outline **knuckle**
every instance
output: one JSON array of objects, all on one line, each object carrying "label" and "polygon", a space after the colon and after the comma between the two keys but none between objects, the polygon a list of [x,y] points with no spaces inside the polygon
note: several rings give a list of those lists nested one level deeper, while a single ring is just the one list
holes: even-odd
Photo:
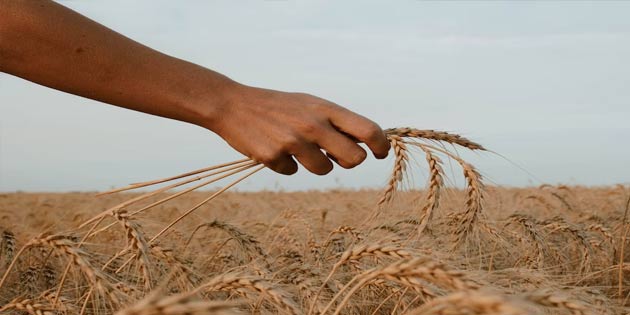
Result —
[{"label": "knuckle", "polygon": [[299,127],[300,130],[303,134],[308,135],[315,135],[319,133],[321,125],[318,121],[314,120],[305,120],[307,121],[303,121]]},{"label": "knuckle", "polygon": [[326,101],[317,101],[312,104],[313,109],[318,112],[323,113],[328,113],[334,112],[337,107],[338,106],[334,104]]},{"label": "knuckle", "polygon": [[293,153],[297,152],[302,144],[302,142],[298,137],[292,136],[285,136],[281,141],[281,145],[280,143],[281,150],[279,151],[283,151],[289,153]]}]

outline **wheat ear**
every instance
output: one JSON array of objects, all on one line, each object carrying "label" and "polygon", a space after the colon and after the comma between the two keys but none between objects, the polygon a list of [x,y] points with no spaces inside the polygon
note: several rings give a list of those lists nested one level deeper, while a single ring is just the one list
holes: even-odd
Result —
[{"label": "wheat ear", "polygon": [[534,244],[536,251],[536,264],[538,269],[542,269],[544,265],[544,260],[545,254],[543,246],[544,241],[537,228],[535,220],[530,217],[525,215],[517,214],[510,216],[508,223],[513,222],[518,224],[523,227],[527,234],[530,238]]},{"label": "wheat ear", "polygon": [[0,241],[0,258],[5,258],[5,262],[9,263],[13,258],[15,251],[16,240],[15,239],[15,235],[11,232],[5,229],[2,234],[2,238]]},{"label": "wheat ear", "polygon": [[258,278],[248,277],[241,276],[237,274],[224,274],[216,277],[200,287],[204,292],[241,290],[243,289],[257,292],[270,298],[271,302],[279,308],[284,310],[293,315],[301,314],[300,313],[295,302],[288,297],[288,294],[274,287],[262,279]]},{"label": "wheat ear", "polygon": [[588,236],[579,228],[567,222],[563,218],[557,217],[547,221],[545,227],[553,230],[551,231],[560,231],[569,233],[573,237],[582,245],[582,257],[580,261],[580,274],[590,271],[590,268],[592,264],[593,249],[589,240]]},{"label": "wheat ear", "polygon": [[336,262],[318,290],[313,299],[308,314],[312,314],[314,308],[321,293],[328,282],[339,268],[345,264],[352,261],[356,261],[364,257],[373,256],[400,258],[411,258],[411,254],[407,251],[401,248],[394,246],[382,244],[364,244],[355,246],[347,250],[341,255],[340,259]]},{"label": "wheat ear", "polygon": [[427,194],[427,202],[421,211],[420,222],[418,229],[418,234],[421,234],[425,229],[432,218],[434,212],[439,205],[440,192],[443,185],[443,170],[441,164],[441,160],[427,148],[421,147],[425,154],[426,160],[429,166],[430,175],[428,184],[429,188]]},{"label": "wheat ear", "polygon": [[[192,240],[195,234],[199,229],[204,228],[214,228],[219,229],[224,231],[237,241],[245,253],[249,255],[250,252],[254,252],[267,261],[268,256],[264,249],[261,247],[259,242],[252,236],[242,231],[235,226],[219,220],[213,220],[215,221],[200,224],[195,228],[189,237],[184,247],[186,248]],[[250,259],[254,259],[251,256]]]},{"label": "wheat ear", "polygon": [[483,208],[483,183],[481,174],[477,171],[475,167],[468,163],[458,156],[446,150],[434,146],[417,143],[409,143],[425,149],[429,149],[443,153],[457,162],[462,168],[464,177],[467,183],[466,188],[466,199],[465,203],[466,207],[459,221],[455,231],[455,240],[453,246],[455,248],[462,244],[473,231],[475,225],[478,221],[479,216],[482,212]]},{"label": "wheat ear", "polygon": [[474,291],[460,291],[441,297],[436,298],[405,314],[408,315],[445,315],[456,314],[479,315],[530,315],[528,311],[511,302],[505,296],[496,295]]},{"label": "wheat ear", "polygon": [[395,157],[394,166],[388,182],[384,191],[383,192],[381,197],[377,203],[379,206],[387,202],[391,201],[393,195],[397,188],[399,183],[403,180],[403,175],[406,169],[408,161],[407,147],[401,137],[397,135],[390,135],[388,138],[393,149]]},{"label": "wheat ear", "polygon": [[114,217],[121,225],[125,231],[129,250],[135,252],[138,259],[140,269],[144,279],[145,290],[150,291],[152,287],[152,280],[150,272],[151,263],[150,262],[150,251],[148,243],[138,224],[130,219],[126,211],[121,210],[114,213]]},{"label": "wheat ear", "polygon": [[587,310],[585,306],[581,302],[570,299],[568,297],[559,295],[553,293],[548,290],[542,290],[544,291],[533,292],[529,292],[524,295],[525,299],[536,304],[544,306],[550,308],[561,309],[566,310],[570,312],[574,315],[581,315],[590,314]]},{"label": "wheat ear", "polygon": [[149,242],[150,244],[154,242],[158,238],[180,221],[194,211],[206,203],[210,201],[230,188],[252,175],[261,170],[266,166],[260,165],[253,170],[242,176],[231,183],[225,186],[219,190],[189,209],[184,213],[170,223],[154,236]]},{"label": "wheat ear", "polygon": [[448,132],[432,130],[423,130],[405,127],[399,128],[391,128],[385,130],[386,135],[390,136],[395,135],[400,137],[413,138],[422,140],[439,141],[461,146],[471,150],[480,150],[485,151],[486,149],[481,145],[459,135],[448,133]]},{"label": "wheat ear", "polygon": [[13,300],[4,306],[0,307],[0,313],[7,311],[13,310],[26,312],[31,315],[55,315],[55,309],[46,304],[36,302],[31,299],[24,299],[18,298]]},{"label": "wheat ear", "polygon": [[186,292],[170,296],[164,296],[163,288],[153,291],[144,298],[133,305],[126,308],[115,313],[115,315],[219,315],[236,314],[230,311],[238,304],[228,302],[202,301],[193,299],[197,291]]},{"label": "wheat ear", "polygon": [[324,314],[341,295],[344,291],[348,289],[352,283],[357,282],[346,294],[344,298],[338,305],[334,314],[338,315],[354,293],[361,288],[367,283],[376,279],[385,279],[399,283],[411,287],[431,296],[436,294],[422,282],[427,282],[432,285],[448,289],[460,290],[475,289],[479,286],[466,278],[463,273],[447,269],[444,265],[433,260],[427,257],[415,257],[417,258],[404,259],[379,268],[374,268],[356,276],[351,280],[330,300],[323,312]]}]

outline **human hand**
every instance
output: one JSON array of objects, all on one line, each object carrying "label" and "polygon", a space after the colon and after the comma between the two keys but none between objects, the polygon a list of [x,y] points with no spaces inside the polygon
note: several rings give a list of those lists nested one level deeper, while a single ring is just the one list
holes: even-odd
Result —
[{"label": "human hand", "polygon": [[214,109],[212,114],[203,125],[219,135],[235,149],[245,155],[279,173],[289,175],[294,174],[298,168],[293,156],[307,169],[314,174],[323,175],[328,173],[334,168],[331,160],[345,168],[355,167],[365,160],[367,152],[356,143],[365,143],[377,158],[382,159],[386,157],[390,148],[390,144],[381,128],[375,123],[368,119],[331,102],[311,95],[300,93],[290,93],[237,85],[229,90],[226,105]]}]

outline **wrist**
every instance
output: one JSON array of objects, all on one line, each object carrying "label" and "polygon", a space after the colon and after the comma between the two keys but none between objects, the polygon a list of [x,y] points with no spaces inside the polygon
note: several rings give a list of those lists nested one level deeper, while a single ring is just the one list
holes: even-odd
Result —
[{"label": "wrist", "polygon": [[223,76],[221,82],[213,82],[212,87],[207,89],[207,93],[200,95],[194,102],[197,113],[197,119],[193,123],[199,126],[219,134],[221,129],[221,123],[233,108],[236,103],[238,98],[248,87]]}]

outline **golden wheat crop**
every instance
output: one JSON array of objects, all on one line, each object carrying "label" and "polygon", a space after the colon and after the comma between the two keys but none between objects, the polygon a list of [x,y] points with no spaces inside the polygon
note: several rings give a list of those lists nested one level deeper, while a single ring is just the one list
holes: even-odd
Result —
[{"label": "golden wheat crop", "polygon": [[[134,184],[114,192],[163,184],[152,192],[108,194],[97,198],[87,193],[53,194],[12,193],[0,195],[0,314],[409,314],[627,314],[630,294],[629,253],[625,248],[629,233],[628,214],[630,188],[620,185],[613,187],[576,187],[544,185],[536,188],[504,188],[485,185],[479,171],[455,153],[454,147],[484,151],[483,146],[456,135],[437,131],[400,128],[386,130],[394,153],[394,167],[384,190],[234,193],[225,191],[263,168],[258,163],[247,159],[219,165],[156,181]],[[427,186],[424,190],[402,189],[415,156],[423,156],[426,161]],[[460,167],[466,184],[462,190],[449,186],[443,165],[447,160]],[[221,189],[205,192],[196,190],[229,177],[237,177]]]}]

